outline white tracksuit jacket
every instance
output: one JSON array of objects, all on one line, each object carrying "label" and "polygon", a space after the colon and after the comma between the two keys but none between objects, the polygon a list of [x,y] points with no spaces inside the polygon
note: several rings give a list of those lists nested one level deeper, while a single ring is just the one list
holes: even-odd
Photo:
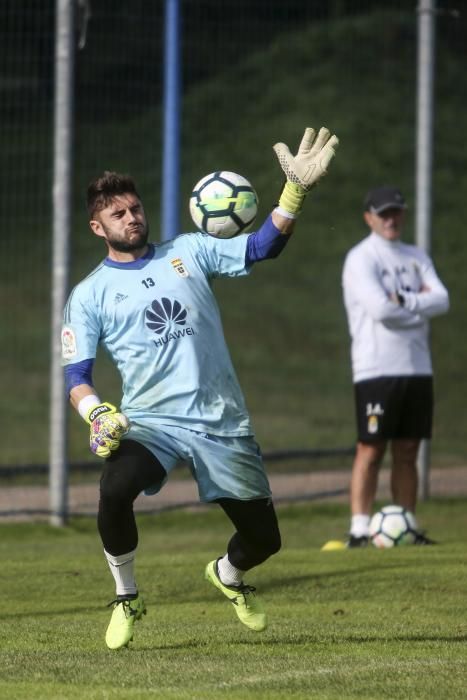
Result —
[{"label": "white tracksuit jacket", "polygon": [[[389,241],[372,231],[367,237],[349,251],[344,262],[342,279],[344,300],[351,339],[352,374],[354,382],[385,376],[432,375],[432,367],[429,340],[429,318],[447,312],[449,305],[449,298],[447,290],[437,275],[431,258],[418,247],[399,241]],[[390,294],[400,294],[404,301],[402,306],[391,300]]]}]

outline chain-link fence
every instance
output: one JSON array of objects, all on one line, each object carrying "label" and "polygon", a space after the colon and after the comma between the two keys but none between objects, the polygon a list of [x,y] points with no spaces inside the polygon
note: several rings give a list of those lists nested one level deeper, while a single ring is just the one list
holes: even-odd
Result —
[{"label": "chain-link fence", "polygon": [[[395,182],[403,188],[411,205],[414,193],[417,2],[180,1],[182,50],[181,172],[179,212],[183,230],[192,230],[187,205],[191,187],[201,176],[218,168],[245,173],[260,194],[260,216],[267,215],[281,186],[281,175],[270,146],[280,139],[294,147],[305,126],[326,124],[340,136],[341,144],[332,175],[311,197],[294,240],[281,261],[265,265],[247,280],[217,286],[227,336],[259,439],[266,452],[342,448],[345,451],[354,443],[353,405],[350,379],[348,336],[341,300],[340,269],[345,251],[362,236],[361,197],[373,183]],[[0,202],[3,217],[0,291],[3,303],[2,422],[4,431],[1,460],[6,489],[12,478],[22,486],[44,479],[41,468],[48,464],[55,5],[53,0],[6,1],[0,9]],[[152,239],[160,239],[164,2],[76,1],[71,284],[77,283],[105,254],[87,227],[83,201],[86,183],[106,168],[132,173],[137,181],[151,222]],[[441,276],[451,291],[452,313],[433,324],[433,350],[436,370],[437,408],[432,457],[436,467],[460,466],[466,461],[463,396],[466,388],[463,314],[464,257],[462,191],[466,191],[466,158],[460,143],[465,119],[465,19],[456,9],[438,2],[436,28],[434,223],[433,252]],[[80,467],[81,478],[93,459],[87,450],[86,426],[74,415],[69,418],[69,463]],[[95,374],[100,393],[119,403],[119,381],[104,357],[99,359]],[[348,466],[348,459],[331,458],[330,468]],[[409,241],[413,231],[413,205],[408,224]]]}]

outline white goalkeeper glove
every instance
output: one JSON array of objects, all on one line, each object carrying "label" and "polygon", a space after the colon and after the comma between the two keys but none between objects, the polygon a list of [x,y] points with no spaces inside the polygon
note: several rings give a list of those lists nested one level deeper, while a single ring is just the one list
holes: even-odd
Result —
[{"label": "white goalkeeper glove", "polygon": [[334,155],[339,142],[337,137],[331,134],[327,128],[322,127],[317,136],[314,128],[308,127],[304,133],[297,153],[294,157],[285,143],[277,143],[273,147],[282,169],[286,176],[287,180],[280,197],[279,208],[284,215],[290,214],[290,218],[296,218],[300,212],[306,195],[309,191],[327,172],[327,168]]},{"label": "white goalkeeper glove", "polygon": [[90,409],[86,416],[86,420],[90,426],[90,448],[93,453],[102,458],[108,457],[112,451],[116,450],[119,446],[121,437],[129,431],[130,424],[127,418],[124,414],[117,412],[116,407],[109,403],[105,402]]}]

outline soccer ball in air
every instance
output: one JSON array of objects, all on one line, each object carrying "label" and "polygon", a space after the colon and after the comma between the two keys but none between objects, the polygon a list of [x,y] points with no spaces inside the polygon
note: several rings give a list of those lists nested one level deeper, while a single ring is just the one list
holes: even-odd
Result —
[{"label": "soccer ball in air", "polygon": [[414,544],[417,534],[417,523],[415,517],[412,513],[401,506],[397,505],[388,505],[383,508],[372,516],[369,529],[370,538],[373,544],[379,548],[387,548],[410,544]]},{"label": "soccer ball in air", "polygon": [[248,180],[242,176],[229,171],[217,171],[204,177],[195,185],[190,198],[190,213],[194,223],[199,230],[219,238],[230,238],[246,230],[253,222],[257,214],[258,206],[258,198],[254,189]]}]

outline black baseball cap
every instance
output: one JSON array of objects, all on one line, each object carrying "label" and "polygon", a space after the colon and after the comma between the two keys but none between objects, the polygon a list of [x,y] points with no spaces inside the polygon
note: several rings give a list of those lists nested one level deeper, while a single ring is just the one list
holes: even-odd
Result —
[{"label": "black baseball cap", "polygon": [[391,208],[398,209],[406,209],[407,207],[403,196],[399,189],[391,186],[383,186],[372,189],[368,192],[364,201],[364,209],[373,213],[379,214],[386,210]]}]

